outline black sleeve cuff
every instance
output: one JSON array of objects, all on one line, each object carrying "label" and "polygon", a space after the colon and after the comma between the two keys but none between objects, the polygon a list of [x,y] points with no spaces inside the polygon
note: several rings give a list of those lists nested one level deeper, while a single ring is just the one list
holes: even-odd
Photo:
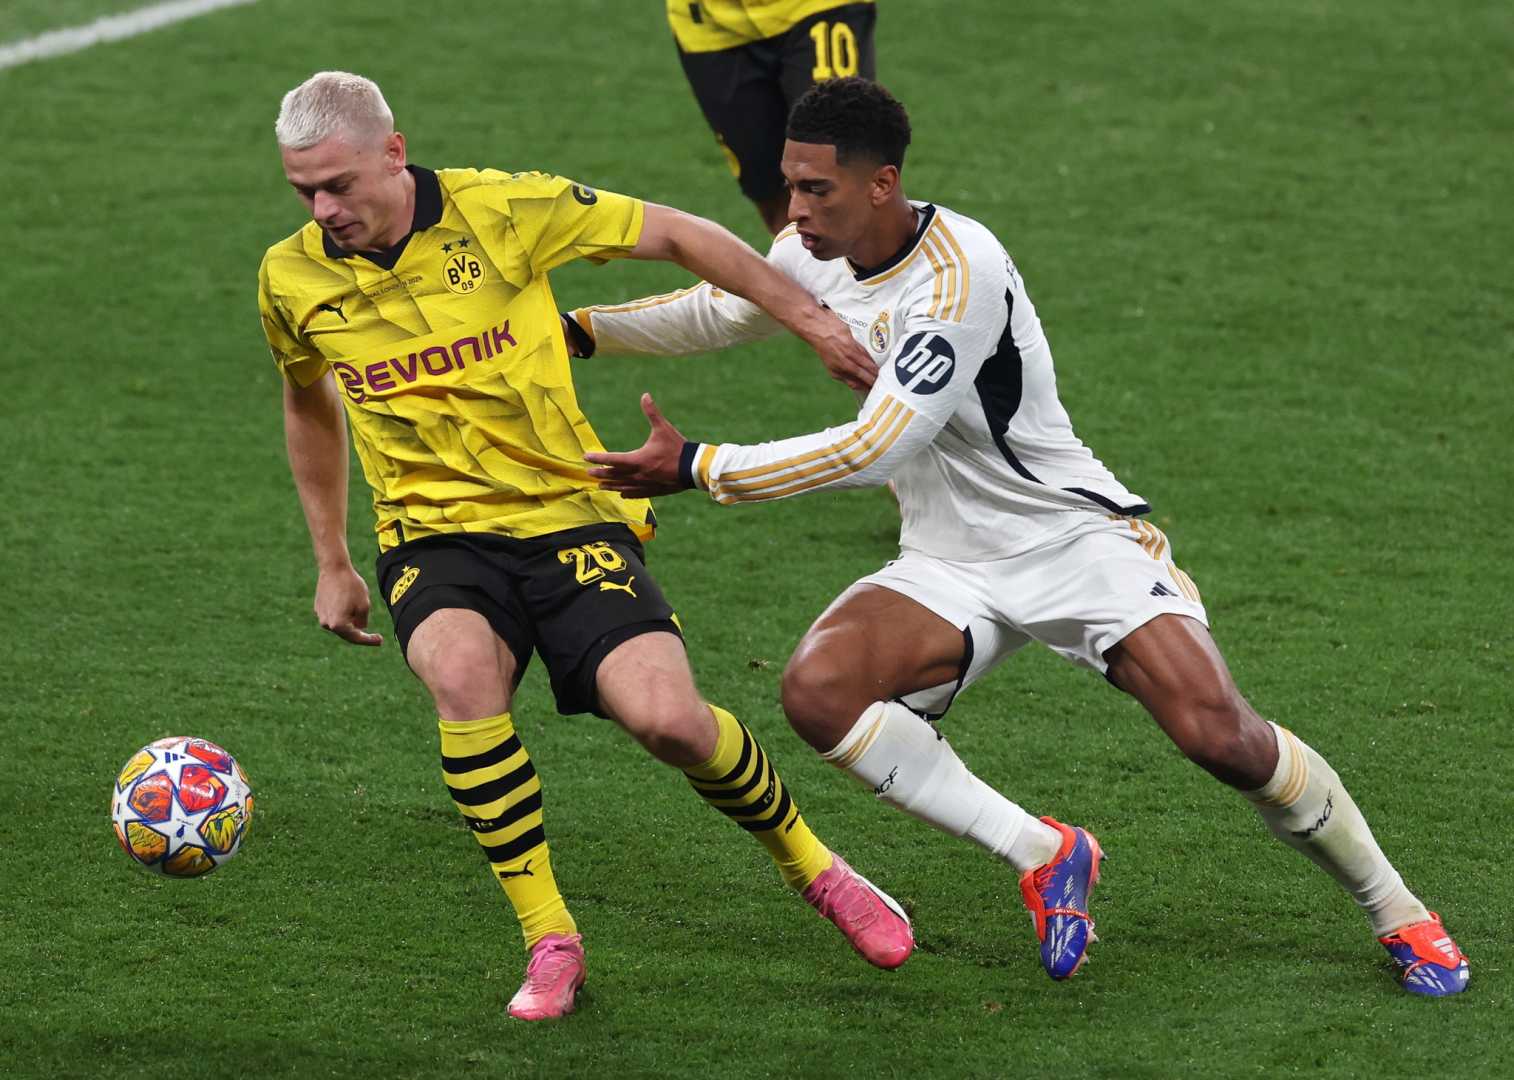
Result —
[{"label": "black sleeve cuff", "polygon": [[685,441],[680,455],[679,466],[679,479],[684,488],[693,488],[697,486],[694,479],[693,472],[694,461],[700,446],[698,442]]},{"label": "black sleeve cuff", "polygon": [[595,341],[571,315],[566,312],[562,313],[572,354],[580,358],[588,358],[593,356],[595,349]]}]

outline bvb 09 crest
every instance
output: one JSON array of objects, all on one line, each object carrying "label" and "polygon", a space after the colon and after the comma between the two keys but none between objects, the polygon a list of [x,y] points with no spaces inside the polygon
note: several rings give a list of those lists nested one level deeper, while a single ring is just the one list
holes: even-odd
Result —
[{"label": "bvb 09 crest", "polygon": [[482,285],[485,276],[483,264],[479,258],[470,251],[464,250],[452,255],[446,260],[443,269],[443,281],[447,289],[454,294],[465,295],[473,293]]}]

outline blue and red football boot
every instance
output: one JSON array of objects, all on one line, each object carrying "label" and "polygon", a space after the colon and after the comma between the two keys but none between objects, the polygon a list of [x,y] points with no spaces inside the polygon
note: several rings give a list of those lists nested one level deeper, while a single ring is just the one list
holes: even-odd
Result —
[{"label": "blue and red football boot", "polygon": [[1390,954],[1395,973],[1404,989],[1412,993],[1433,996],[1446,996],[1459,993],[1466,989],[1469,981],[1469,966],[1465,957],[1443,926],[1439,915],[1432,912],[1429,919],[1408,925],[1379,940]]},{"label": "blue and red football boot", "polygon": [[1020,876],[1020,888],[1040,941],[1042,964],[1050,977],[1057,980],[1069,979],[1084,962],[1089,945],[1096,941],[1094,922],[1087,911],[1089,895],[1098,880],[1103,853],[1097,839],[1085,829],[1066,826],[1049,817],[1040,819],[1061,833],[1063,843],[1054,858],[1045,865],[1025,872]]}]

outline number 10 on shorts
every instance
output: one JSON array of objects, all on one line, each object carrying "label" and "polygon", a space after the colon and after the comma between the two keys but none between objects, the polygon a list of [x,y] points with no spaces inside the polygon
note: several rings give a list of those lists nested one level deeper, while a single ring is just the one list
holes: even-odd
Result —
[{"label": "number 10 on shorts", "polygon": [[835,77],[855,76],[859,67],[856,37],[850,26],[842,22],[819,21],[811,27],[809,33],[815,45],[815,64],[812,70],[812,80],[817,82]]}]

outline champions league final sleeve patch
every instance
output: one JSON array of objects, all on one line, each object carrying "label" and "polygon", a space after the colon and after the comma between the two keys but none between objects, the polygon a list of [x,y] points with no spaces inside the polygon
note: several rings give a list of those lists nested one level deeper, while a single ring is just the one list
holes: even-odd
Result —
[{"label": "champions league final sleeve patch", "polygon": [[902,388],[915,394],[928,395],[941,390],[950,380],[955,368],[955,351],[943,335],[920,331],[905,340],[896,357],[894,365],[896,376]]}]

